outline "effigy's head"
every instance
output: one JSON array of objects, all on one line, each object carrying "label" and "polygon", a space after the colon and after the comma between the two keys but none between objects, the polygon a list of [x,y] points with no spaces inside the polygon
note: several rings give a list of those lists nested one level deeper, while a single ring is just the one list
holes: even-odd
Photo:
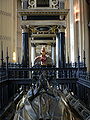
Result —
[{"label": "effigy's head", "polygon": [[47,51],[46,53],[45,47],[42,47],[41,52],[42,55],[46,55]]}]

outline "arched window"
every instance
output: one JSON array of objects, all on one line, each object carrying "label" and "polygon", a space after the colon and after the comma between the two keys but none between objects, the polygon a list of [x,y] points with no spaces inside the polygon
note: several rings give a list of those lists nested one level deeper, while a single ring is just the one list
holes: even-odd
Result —
[{"label": "arched window", "polygon": [[37,0],[37,7],[49,7],[49,0]]}]

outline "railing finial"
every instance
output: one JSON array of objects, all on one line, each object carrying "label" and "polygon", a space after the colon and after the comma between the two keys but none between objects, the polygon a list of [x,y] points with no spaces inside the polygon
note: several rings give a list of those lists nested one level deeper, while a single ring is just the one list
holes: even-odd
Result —
[{"label": "railing finial", "polygon": [[78,68],[80,68],[80,58],[79,51],[79,47],[78,49]]},{"label": "railing finial", "polygon": [[6,55],[7,53],[6,60],[6,69],[8,69],[8,62],[9,58],[8,53],[8,48],[7,46],[7,50]]},{"label": "railing finial", "polygon": [[1,42],[1,65],[3,69],[3,64],[4,66],[3,61],[4,61],[3,54],[3,42]]},{"label": "railing finial", "polygon": [[85,53],[85,49],[84,52],[84,59],[83,57],[84,61],[84,67],[86,67],[86,60]]}]

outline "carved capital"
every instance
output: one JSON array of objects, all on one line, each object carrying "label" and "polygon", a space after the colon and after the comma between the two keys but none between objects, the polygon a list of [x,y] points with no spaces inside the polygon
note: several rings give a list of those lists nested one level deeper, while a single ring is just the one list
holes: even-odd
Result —
[{"label": "carved capital", "polygon": [[58,32],[65,32],[66,27],[64,26],[58,26]]},{"label": "carved capital", "polygon": [[35,43],[31,43],[32,48],[33,47],[36,47],[36,44]]},{"label": "carved capital", "polygon": [[51,43],[51,47],[55,47],[57,45],[55,43]]},{"label": "carved capital", "polygon": [[29,28],[25,25],[21,25],[22,33],[24,33],[29,32]]}]

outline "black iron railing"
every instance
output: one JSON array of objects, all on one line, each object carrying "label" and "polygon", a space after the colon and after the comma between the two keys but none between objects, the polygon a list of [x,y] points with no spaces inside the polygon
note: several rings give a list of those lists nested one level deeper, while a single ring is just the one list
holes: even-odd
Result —
[{"label": "black iron railing", "polygon": [[24,91],[27,86],[29,87],[27,88],[32,87],[32,84],[34,84],[39,80],[42,73],[44,73],[44,76],[47,80],[51,86],[55,86],[61,88],[59,89],[64,90],[65,88],[69,89],[70,92],[74,92],[72,93],[85,102],[88,97],[88,90],[90,86],[89,83],[87,87],[87,81],[89,82],[90,79],[89,75],[86,75],[87,67],[86,69],[85,59],[85,55],[84,58],[84,62],[80,62],[80,58],[78,55],[78,62],[73,63],[73,64],[68,62],[68,63],[65,64],[64,69],[62,66],[59,68],[54,67],[56,66],[40,66],[28,67],[30,66],[22,67],[24,66],[18,63],[11,63],[7,62],[9,61],[8,53],[7,51],[6,63],[3,62],[3,55],[1,61],[1,64],[2,62],[0,69],[0,104],[0,109],[4,108],[10,101],[14,99],[14,95],[18,93],[24,88]]}]

